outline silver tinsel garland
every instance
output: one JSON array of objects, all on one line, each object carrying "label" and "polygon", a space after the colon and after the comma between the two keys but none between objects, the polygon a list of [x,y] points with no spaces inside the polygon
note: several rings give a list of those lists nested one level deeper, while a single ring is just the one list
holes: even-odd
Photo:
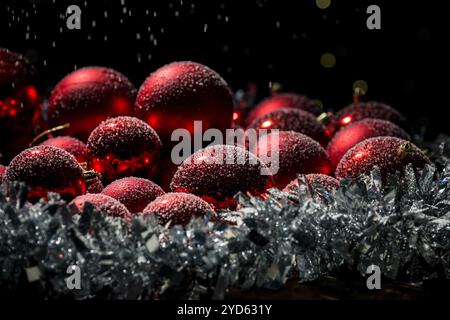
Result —
[{"label": "silver tinsel garland", "polygon": [[[26,202],[26,187],[19,184],[3,185],[0,195],[0,291],[4,294],[35,291],[42,298],[98,298],[121,299],[178,298],[224,298],[230,288],[250,289],[255,288],[280,289],[290,277],[305,283],[345,267],[363,274],[370,265],[378,265],[384,277],[414,284],[432,278],[450,279],[450,166],[444,151],[444,142],[449,140],[442,136],[438,142],[429,146],[435,165],[426,167],[419,173],[408,167],[403,174],[390,177],[383,185],[378,169],[354,182],[344,181],[336,192],[330,194],[318,185],[312,187],[302,176],[299,189],[287,194],[275,189],[270,190],[265,200],[238,194],[238,211],[222,213],[224,220],[234,220],[234,224],[219,222],[209,222],[209,217],[195,219],[185,228],[160,226],[155,219],[136,217],[130,224],[95,211],[88,205],[81,216],[72,216],[70,208],[55,194],[50,195],[49,201],[31,205]],[[68,267],[76,264],[81,269],[81,288],[73,291],[67,287]]]}]

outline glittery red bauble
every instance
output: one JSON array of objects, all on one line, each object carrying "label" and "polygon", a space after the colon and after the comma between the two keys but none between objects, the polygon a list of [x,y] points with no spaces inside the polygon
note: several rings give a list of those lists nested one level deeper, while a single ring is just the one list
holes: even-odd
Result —
[{"label": "glittery red bauble", "polygon": [[224,133],[226,128],[230,128],[232,119],[233,103],[231,92],[226,82],[216,72],[205,66],[194,62],[174,62],[160,68],[151,74],[140,87],[137,97],[135,109],[135,115],[149,124],[155,129],[163,142],[164,148],[170,147],[173,143],[171,139],[172,132],[177,129],[184,128],[193,134],[194,126],[194,121],[202,121],[203,132],[209,128],[215,128],[220,130]]},{"label": "glittery red bauble", "polygon": [[377,137],[364,140],[352,148],[346,153],[337,166],[335,174],[337,179],[342,179],[347,178],[352,179],[364,174],[369,174],[374,167],[378,166],[383,177],[390,173],[398,171],[402,171],[405,166],[410,163],[416,168],[423,168],[425,164],[429,164],[430,160],[422,153],[420,149],[408,141],[394,137]]},{"label": "glittery red bauble", "polygon": [[160,224],[165,225],[170,221],[170,225],[187,225],[193,217],[200,217],[210,212],[214,212],[213,208],[206,202],[200,198],[194,195],[185,193],[167,193],[157,198],[146,207],[143,212],[144,215],[149,215],[156,214]]},{"label": "glittery red bauble", "polygon": [[25,149],[32,140],[35,134],[39,124],[39,111],[41,100],[37,89],[35,85],[36,79],[36,74],[33,68],[22,55],[10,51],[6,49],[0,48],[0,150],[0,161],[8,162],[21,151]]},{"label": "glittery red bauble", "polygon": [[125,178],[119,179],[106,186],[101,193],[112,197],[119,201],[126,206],[129,211],[134,213],[141,212],[152,201],[165,193],[158,185],[151,181],[143,178],[129,177]]},{"label": "glittery red bauble", "polygon": [[88,150],[86,144],[79,140],[75,138],[68,136],[61,136],[59,137],[51,138],[41,143],[41,145],[45,145],[57,147],[65,150],[70,153],[76,158],[79,163],[84,163],[88,162],[89,158]]},{"label": "glittery red bauble", "polygon": [[353,123],[343,128],[336,133],[326,148],[334,169],[336,167],[341,159],[349,149],[365,139],[381,136],[391,136],[400,138],[406,140],[410,140],[409,135],[402,129],[396,125],[388,121],[377,119],[365,119]]},{"label": "glittery red bauble", "polygon": [[297,174],[322,173],[327,174],[331,173],[331,163],[325,151],[318,142],[303,134],[292,131],[282,131],[278,133],[272,133],[262,136],[255,147],[254,153],[265,163],[268,155],[273,157],[273,153],[278,152],[278,172],[274,174],[273,178],[275,182],[275,186],[282,189],[290,182],[297,177]]},{"label": "glittery red bauble", "polygon": [[107,120],[101,123],[98,127],[94,129],[89,137],[87,144],[92,159],[90,164],[90,168],[100,173],[104,182],[110,182],[122,177],[134,175],[138,176],[152,178],[157,172],[161,146],[161,142],[155,131],[147,124],[143,121],[133,117],[115,117]]},{"label": "glittery red bauble", "polygon": [[266,166],[257,158],[252,154],[242,148],[229,145],[214,145],[198,151],[189,157],[180,165],[171,182],[171,190],[175,192],[185,192],[197,195],[217,208],[226,208],[234,206],[237,203],[233,197],[240,191],[258,195],[262,193],[268,188],[272,186],[272,180],[270,175],[262,175],[261,173]]},{"label": "glittery red bauble", "polygon": [[7,169],[8,168],[2,165],[0,165],[0,184],[1,184],[5,175]]},{"label": "glittery red bauble", "polygon": [[254,121],[258,118],[264,115],[277,110],[287,108],[291,108],[303,110],[311,113],[318,116],[321,112],[321,108],[316,103],[305,96],[293,93],[281,93],[270,97],[263,100],[251,111],[247,118],[247,125],[251,124]]},{"label": "glittery red bauble", "polygon": [[93,129],[109,117],[124,115],[131,115],[135,98],[136,90],[132,83],[122,74],[112,69],[100,67],[85,67],[69,74],[60,81],[55,87],[50,96],[48,106],[48,127],[52,128],[66,123],[70,123],[70,127],[64,131],[67,134],[81,139],[85,141]]},{"label": "glittery red bauble", "polygon": [[405,117],[395,109],[388,105],[380,102],[371,101],[369,102],[360,102],[356,104],[352,104],[340,110],[334,115],[333,119],[328,128],[330,131],[335,132],[341,128],[360,120],[367,118],[381,119],[389,121],[403,128],[407,125]]},{"label": "glittery red bauble", "polygon": [[280,109],[266,114],[256,119],[250,124],[249,128],[258,129],[277,129],[281,131],[293,131],[302,133],[321,143],[321,145],[326,146],[328,138],[322,125],[313,114],[299,109]]},{"label": "glittery red bauble", "polygon": [[[338,180],[330,176],[322,174],[307,174],[305,176],[309,184],[315,189],[315,186],[318,185],[327,191],[331,192],[338,189],[340,184]],[[299,182],[297,178],[290,182],[282,191],[289,192],[294,192],[298,190],[299,186]]]},{"label": "glittery red bauble", "polygon": [[132,217],[132,215],[124,205],[115,199],[109,196],[102,194],[88,194],[79,196],[72,200],[70,204],[74,209],[74,214],[82,214],[86,203],[92,204],[94,209],[109,216],[121,218],[129,221]]},{"label": "glittery red bauble", "polygon": [[58,193],[66,200],[71,199],[85,192],[85,183],[83,177],[83,170],[74,157],[66,151],[52,146],[37,146],[25,150],[15,157],[9,164],[6,174],[5,179],[9,181],[19,181],[27,183],[30,190],[28,195],[29,201],[35,201],[43,197],[46,198],[49,191]]}]

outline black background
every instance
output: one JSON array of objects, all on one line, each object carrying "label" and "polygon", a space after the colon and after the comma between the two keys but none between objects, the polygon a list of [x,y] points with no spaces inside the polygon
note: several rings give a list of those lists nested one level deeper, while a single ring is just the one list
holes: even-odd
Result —
[{"label": "black background", "polygon": [[[89,0],[52,1],[48,0],[8,1],[0,0],[0,46],[23,53],[37,66],[44,86],[49,90],[65,75],[76,68],[88,65],[100,65],[112,67],[124,73],[138,87],[151,72],[162,65],[175,60],[191,60],[203,63],[218,71],[235,90],[244,88],[249,81],[257,83],[259,99],[268,95],[271,81],[281,83],[285,91],[295,91],[322,101],[325,108],[337,110],[351,102],[353,83],[360,78],[368,83],[367,99],[387,102],[402,111],[416,129],[425,125],[431,137],[440,132],[450,133],[445,114],[448,107],[447,92],[449,55],[445,44],[448,27],[442,2],[418,1],[368,1],[331,0],[331,6],[324,10],[317,7],[315,0],[289,1],[263,0],[204,1],[180,0],[173,1]],[[78,4],[82,10],[82,30],[67,30],[65,10],[71,4]],[[381,7],[381,30],[367,30],[366,25],[366,9],[371,3]],[[327,70],[320,63],[320,56],[326,52],[334,53],[336,60],[336,66]]]}]

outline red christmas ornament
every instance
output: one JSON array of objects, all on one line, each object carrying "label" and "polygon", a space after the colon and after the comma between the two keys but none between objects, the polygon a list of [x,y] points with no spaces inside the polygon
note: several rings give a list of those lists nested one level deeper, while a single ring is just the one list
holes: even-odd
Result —
[{"label": "red christmas ornament", "polygon": [[88,163],[89,157],[87,146],[81,141],[75,138],[68,136],[61,136],[59,137],[51,138],[41,143],[41,145],[45,145],[52,146],[63,149],[72,154],[76,158],[79,163]]},{"label": "red christmas ornament", "polygon": [[2,165],[0,165],[0,185],[3,181],[3,179],[5,175],[7,169],[8,168]]},{"label": "red christmas ornament", "polygon": [[258,118],[264,115],[280,109],[291,108],[303,110],[311,113],[317,116],[322,112],[320,106],[315,103],[307,97],[305,96],[293,93],[281,93],[272,96],[261,101],[250,113],[247,118],[247,125],[249,125]]},{"label": "red christmas ornament", "polygon": [[272,133],[260,137],[258,143],[254,148],[254,152],[264,163],[268,155],[273,157],[273,153],[278,152],[278,172],[274,174],[273,178],[275,182],[275,186],[281,190],[291,181],[296,178],[297,174],[303,174],[316,173],[329,174],[332,170],[330,161],[325,151],[318,142],[303,134],[292,131],[282,131],[278,133]]},{"label": "red christmas ornament", "polygon": [[64,199],[69,200],[85,192],[85,182],[83,176],[83,170],[74,157],[65,150],[50,146],[37,146],[25,150],[15,157],[9,164],[6,174],[5,179],[9,181],[19,181],[27,183],[30,190],[28,195],[29,201],[36,201],[43,197],[46,198],[48,192],[55,192],[60,194]]},{"label": "red christmas ornament", "polygon": [[[315,185],[319,185],[323,187],[326,191],[331,192],[338,189],[340,184],[338,180],[330,176],[322,174],[307,174],[305,176],[309,184],[315,189]],[[296,179],[290,182],[283,190],[283,191],[288,192],[294,192],[298,190],[299,186],[299,182],[297,178]]]},{"label": "red christmas ornament", "polygon": [[38,128],[39,122],[39,111],[41,100],[37,89],[35,85],[36,79],[36,74],[33,68],[22,55],[0,47],[0,150],[0,159],[7,163],[16,155],[21,151],[27,148]]},{"label": "red christmas ornament", "polygon": [[329,128],[330,131],[335,132],[341,128],[360,120],[367,118],[371,118],[385,120],[389,121],[401,127],[406,127],[406,121],[405,117],[392,107],[386,104],[373,101],[368,102],[356,102],[338,111],[333,118]]},{"label": "red christmas ornament", "polygon": [[122,74],[112,69],[100,67],[85,67],[69,74],[60,81],[55,87],[50,96],[48,106],[48,126],[52,128],[66,123],[70,123],[70,127],[65,131],[68,135],[76,137],[85,141],[93,129],[109,117],[124,115],[131,115],[135,97],[136,90],[132,83]]},{"label": "red christmas ornament", "polygon": [[335,172],[336,178],[340,180],[346,178],[353,179],[363,174],[369,174],[375,166],[379,167],[383,177],[390,173],[398,171],[402,171],[405,166],[410,163],[416,168],[423,168],[425,164],[429,164],[430,160],[422,153],[420,149],[408,141],[394,137],[376,137],[364,140],[349,150],[340,161]]},{"label": "red christmas ornament", "polygon": [[156,184],[149,180],[141,178],[131,177],[127,177],[115,181],[108,185],[101,193],[116,199],[126,206],[129,211],[135,213],[142,212],[145,207],[152,201],[158,197],[164,194],[164,191]]},{"label": "red christmas ornament", "polygon": [[174,62],[160,68],[151,74],[140,87],[137,97],[135,109],[135,115],[146,122],[155,129],[163,142],[165,148],[169,147],[174,144],[171,140],[172,131],[183,128],[193,133],[194,127],[194,121],[202,121],[203,132],[209,128],[215,128],[220,130],[224,133],[226,129],[230,127],[232,119],[233,103],[231,92],[226,82],[213,70],[203,65],[192,62]]},{"label": "red christmas ornament", "polygon": [[321,145],[326,146],[329,137],[326,134],[322,125],[313,114],[299,109],[278,109],[278,110],[268,113],[256,119],[250,124],[249,128],[258,129],[278,129],[281,131],[295,131],[306,135],[319,142]]},{"label": "red christmas ornament", "polygon": [[337,166],[339,162],[348,150],[363,140],[374,137],[383,136],[391,136],[400,138],[406,140],[410,140],[409,135],[402,129],[396,125],[388,121],[377,119],[372,119],[365,119],[353,123],[348,126],[343,128],[336,133],[328,145],[327,150],[328,154],[333,165],[333,170]]},{"label": "red christmas ornament", "polygon": [[173,178],[170,186],[172,191],[177,192],[185,192],[195,194],[211,204],[216,208],[228,208],[237,205],[234,197],[239,191],[248,192],[255,195],[259,195],[272,185],[272,180],[270,175],[262,175],[266,166],[257,158],[252,154],[242,148],[229,145],[214,145],[198,151],[186,159],[179,167]]},{"label": "red christmas ornament", "polygon": [[161,142],[155,131],[147,124],[143,121],[133,117],[115,117],[107,120],[101,123],[98,127],[94,129],[89,137],[87,144],[92,159],[90,164],[90,168],[100,173],[104,182],[110,182],[122,177],[134,175],[144,177],[152,178],[157,172],[161,146]]},{"label": "red christmas ornament", "polygon": [[214,212],[213,208],[206,202],[200,198],[194,195],[185,193],[167,193],[157,198],[146,207],[143,212],[144,215],[150,215],[154,214],[157,215],[158,220],[161,225],[166,225],[170,220],[170,225],[187,225],[193,217],[200,217],[210,212]]},{"label": "red christmas ornament", "polygon": [[132,215],[124,205],[115,199],[109,196],[102,194],[87,194],[79,196],[72,200],[70,204],[74,209],[74,214],[82,214],[86,203],[89,203],[93,205],[94,209],[109,216],[121,218],[127,220],[131,220]]}]

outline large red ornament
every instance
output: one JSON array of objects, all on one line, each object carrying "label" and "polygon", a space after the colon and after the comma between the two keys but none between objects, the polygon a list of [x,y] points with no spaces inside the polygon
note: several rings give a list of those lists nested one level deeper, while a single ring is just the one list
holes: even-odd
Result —
[{"label": "large red ornament", "polygon": [[281,190],[299,174],[319,173],[328,174],[332,172],[331,163],[324,148],[317,142],[306,135],[292,131],[282,131],[278,133],[272,133],[260,137],[258,144],[254,146],[253,152],[265,163],[267,156],[273,157],[274,153],[278,152],[278,172],[274,174],[273,178],[275,182],[275,186]]},{"label": "large red ornament", "polygon": [[33,68],[22,55],[0,47],[0,150],[0,161],[7,163],[16,155],[21,151],[25,149],[32,140],[38,128],[39,122],[39,112],[41,100],[35,84],[36,80],[36,74]]},{"label": "large red ornament", "polygon": [[43,197],[47,199],[47,192],[58,192],[64,199],[69,200],[85,192],[85,182],[83,176],[83,170],[74,157],[69,153],[62,149],[50,146],[37,146],[25,150],[15,157],[9,164],[6,174],[5,179],[9,181],[19,181],[27,183],[30,190],[28,196],[29,201],[36,201]]},{"label": "large red ornament", "polygon": [[158,185],[147,179],[134,177],[124,177],[126,178],[119,179],[106,186],[101,193],[116,199],[126,206],[129,211],[135,213],[142,212],[145,207],[152,201],[165,193]]},{"label": "large red ornament", "polygon": [[333,169],[335,169],[341,159],[349,149],[365,139],[381,136],[391,136],[400,138],[406,140],[410,140],[409,135],[402,129],[396,125],[388,121],[377,119],[372,119],[365,119],[353,123],[348,126],[343,128],[336,133],[328,145],[327,150],[328,154],[333,165]]},{"label": "large red ornament", "polygon": [[[307,174],[305,176],[308,182],[314,190],[316,185],[323,187],[326,191],[330,192],[334,191],[338,189],[340,184],[338,180],[330,176],[322,174]],[[294,192],[298,191],[299,186],[299,182],[297,178],[290,182],[282,191],[289,192]]]},{"label": "large red ornament", "polygon": [[262,174],[267,168],[256,156],[239,147],[228,145],[214,145],[198,151],[186,159],[179,167],[173,178],[170,186],[172,191],[177,192],[185,192],[195,194],[211,204],[216,208],[228,208],[235,205],[236,201],[233,197],[240,191],[258,195],[264,192],[268,188],[272,186],[272,181],[271,176]]},{"label": "large red ornament", "polygon": [[102,194],[88,194],[79,196],[72,200],[70,204],[74,209],[74,214],[79,214],[83,213],[86,202],[92,204],[94,209],[109,216],[121,218],[127,220],[131,220],[132,215],[124,205],[115,199],[109,196]]},{"label": "large red ornament", "polygon": [[201,64],[192,62],[174,62],[160,68],[151,74],[140,87],[137,97],[135,109],[135,115],[146,122],[155,129],[163,142],[164,148],[168,148],[172,145],[171,138],[172,132],[177,129],[187,129],[191,134],[194,130],[194,121],[202,121],[203,132],[209,128],[215,128],[220,130],[224,133],[231,125],[233,109],[233,101],[230,89],[222,77],[211,69]]},{"label": "large red ornament", "polygon": [[281,131],[293,131],[305,134],[306,135],[319,142],[323,146],[327,146],[328,138],[322,125],[313,114],[299,109],[280,109],[266,114],[256,119],[250,124],[249,128],[258,129],[277,129]]},{"label": "large red ornament", "polygon": [[132,83],[122,74],[112,69],[101,67],[85,67],[70,73],[57,84],[51,94],[48,105],[48,126],[51,128],[68,123],[70,123],[70,127],[64,131],[68,135],[73,136],[85,141],[93,129],[103,121],[110,117],[125,115],[131,115],[135,98],[136,90]]},{"label": "large red ornament", "polygon": [[160,224],[164,225],[170,222],[170,226],[177,225],[187,225],[193,217],[200,217],[206,215],[207,213],[214,212],[213,208],[205,201],[195,195],[184,193],[167,193],[157,198],[146,207],[143,212],[144,216],[152,215],[156,215]]},{"label": "large red ornament", "polygon": [[118,178],[133,175],[142,177],[151,178],[157,174],[160,155],[161,142],[155,131],[147,124],[143,121],[133,117],[115,117],[107,120],[101,123],[98,127],[94,129],[89,137],[87,144],[92,159],[90,164],[90,168],[100,173],[105,183],[112,182]]},{"label": "large red ornament", "polygon": [[430,160],[422,153],[420,149],[408,141],[394,137],[377,137],[364,140],[349,150],[340,161],[336,169],[335,175],[337,179],[345,179],[343,178],[353,179],[363,174],[369,174],[374,167],[378,166],[384,179],[389,173],[393,173],[397,171],[402,171],[405,166],[410,163],[416,168],[423,168],[425,164],[429,164]]},{"label": "large red ornament", "polygon": [[57,147],[65,150],[70,153],[76,158],[79,163],[88,163],[89,157],[88,150],[86,144],[79,140],[75,138],[68,136],[61,136],[59,137],[51,138],[41,143],[41,145],[45,145]]},{"label": "large red ornament", "polygon": [[336,112],[328,128],[331,132],[335,132],[341,128],[360,120],[367,118],[381,119],[389,121],[401,127],[405,128],[407,125],[405,117],[395,109],[388,105],[380,102],[371,101],[369,102],[356,102]]},{"label": "large red ornament", "polygon": [[247,118],[247,125],[249,125],[258,118],[264,115],[277,110],[287,108],[291,108],[303,110],[311,113],[317,116],[321,113],[321,107],[312,100],[305,96],[293,93],[281,93],[272,96],[261,101],[250,113]]}]

